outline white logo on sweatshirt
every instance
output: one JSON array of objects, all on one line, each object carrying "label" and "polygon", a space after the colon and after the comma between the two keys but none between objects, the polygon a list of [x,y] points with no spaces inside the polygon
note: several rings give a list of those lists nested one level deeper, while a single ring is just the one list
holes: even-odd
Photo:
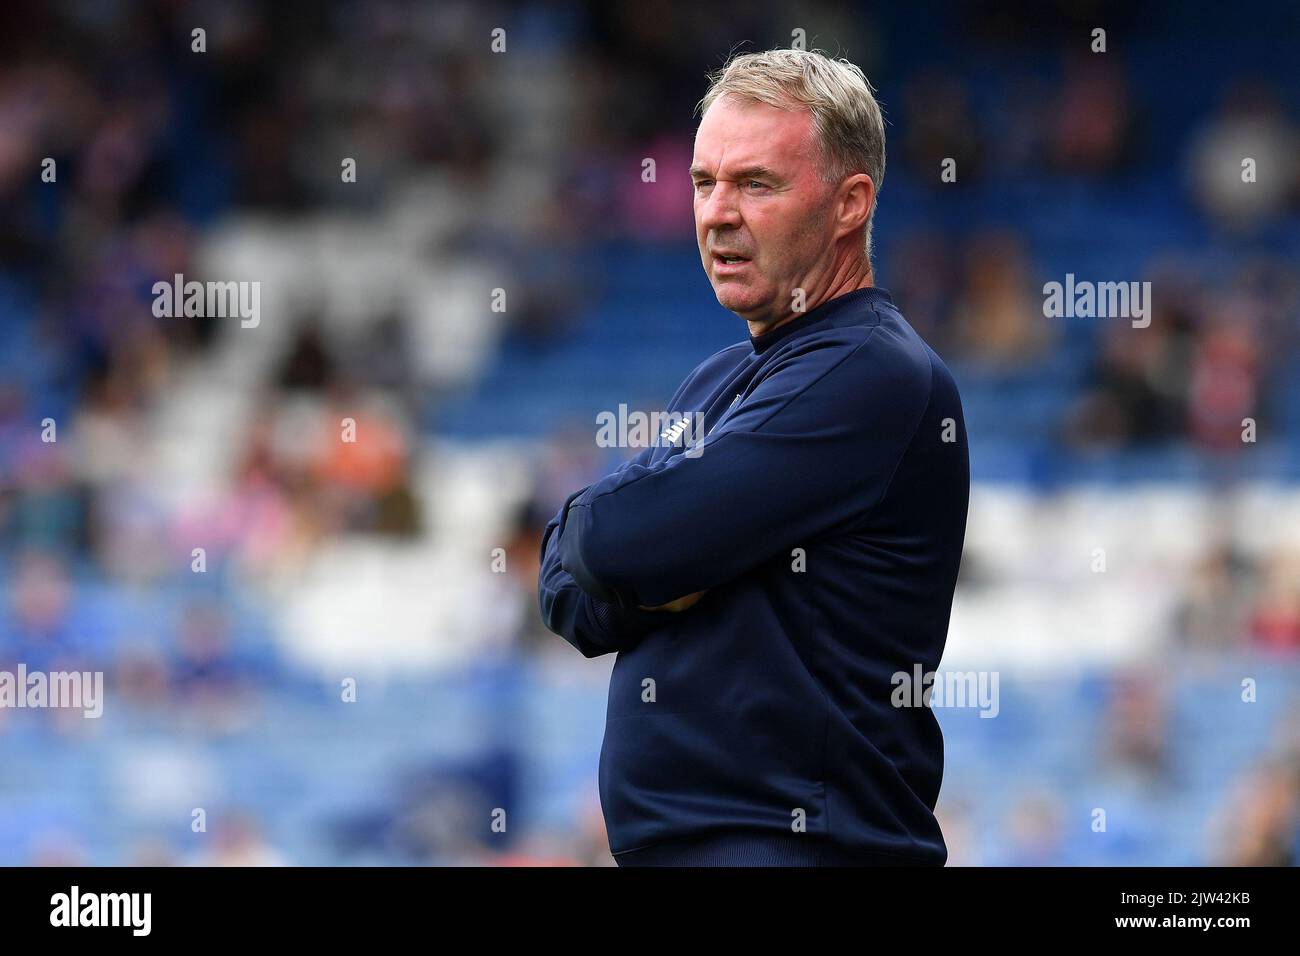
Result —
[{"label": "white logo on sweatshirt", "polygon": [[726,416],[726,414],[741,400],[741,393],[737,393],[728,407],[727,411],[718,420],[708,431],[706,434],[711,434]]}]

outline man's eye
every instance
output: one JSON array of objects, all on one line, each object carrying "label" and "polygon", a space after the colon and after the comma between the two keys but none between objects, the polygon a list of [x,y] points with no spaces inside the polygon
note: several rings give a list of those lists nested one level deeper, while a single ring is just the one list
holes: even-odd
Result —
[{"label": "man's eye", "polygon": [[712,180],[700,180],[695,183],[695,188],[703,188],[707,186],[712,185]]},{"label": "man's eye", "polygon": [[755,180],[751,180],[746,184],[751,187],[766,188],[764,183]]}]

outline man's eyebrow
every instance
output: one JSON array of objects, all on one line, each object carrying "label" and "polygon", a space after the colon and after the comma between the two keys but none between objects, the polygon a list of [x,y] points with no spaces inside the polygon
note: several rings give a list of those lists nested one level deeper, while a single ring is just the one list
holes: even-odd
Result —
[{"label": "man's eyebrow", "polygon": [[[734,175],[735,180],[754,179],[780,179],[779,175],[768,167],[761,165],[755,165],[738,170]],[[706,168],[698,164],[694,164],[690,167],[689,174],[692,179],[711,175]]]}]

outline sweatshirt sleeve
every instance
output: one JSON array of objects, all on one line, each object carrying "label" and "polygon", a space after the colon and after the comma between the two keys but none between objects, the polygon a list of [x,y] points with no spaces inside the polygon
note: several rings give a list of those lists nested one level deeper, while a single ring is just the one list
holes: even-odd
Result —
[{"label": "sweatshirt sleeve", "polygon": [[883,497],[902,456],[913,438],[929,400],[932,373],[928,359],[882,341],[877,328],[861,343],[813,343],[790,350],[691,454],[678,453],[653,465],[633,464],[589,486],[569,502],[558,547],[561,566],[592,599],[628,608],[656,605],[728,582],[751,568],[830,529],[858,519]]},{"label": "sweatshirt sleeve", "polygon": [[539,602],[543,620],[547,628],[562,637],[589,659],[632,646],[652,628],[666,623],[661,615],[594,599],[580,588],[569,573],[560,566],[558,543],[563,537],[567,507],[582,492],[577,492],[569,497],[554,518],[547,524],[542,540],[539,579]]}]

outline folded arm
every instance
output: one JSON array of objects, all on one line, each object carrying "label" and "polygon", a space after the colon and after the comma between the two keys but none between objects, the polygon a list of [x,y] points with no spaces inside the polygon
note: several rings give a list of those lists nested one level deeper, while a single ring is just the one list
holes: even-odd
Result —
[{"label": "folded arm", "polygon": [[870,338],[853,350],[808,347],[783,358],[740,405],[705,438],[697,455],[677,454],[653,465],[636,461],[588,487],[565,504],[565,532],[558,544],[560,565],[590,597],[626,608],[660,605],[723,584],[779,553],[860,516],[883,497],[894,472],[919,423],[929,397],[930,379],[872,352]]},{"label": "folded arm", "polygon": [[653,628],[665,622],[659,610],[625,608],[616,603],[596,600],[580,588],[571,575],[560,566],[558,543],[563,535],[564,519],[568,505],[578,494],[573,494],[547,526],[542,539],[538,592],[541,614],[547,628],[565,639],[585,656],[591,658],[630,647]]}]

